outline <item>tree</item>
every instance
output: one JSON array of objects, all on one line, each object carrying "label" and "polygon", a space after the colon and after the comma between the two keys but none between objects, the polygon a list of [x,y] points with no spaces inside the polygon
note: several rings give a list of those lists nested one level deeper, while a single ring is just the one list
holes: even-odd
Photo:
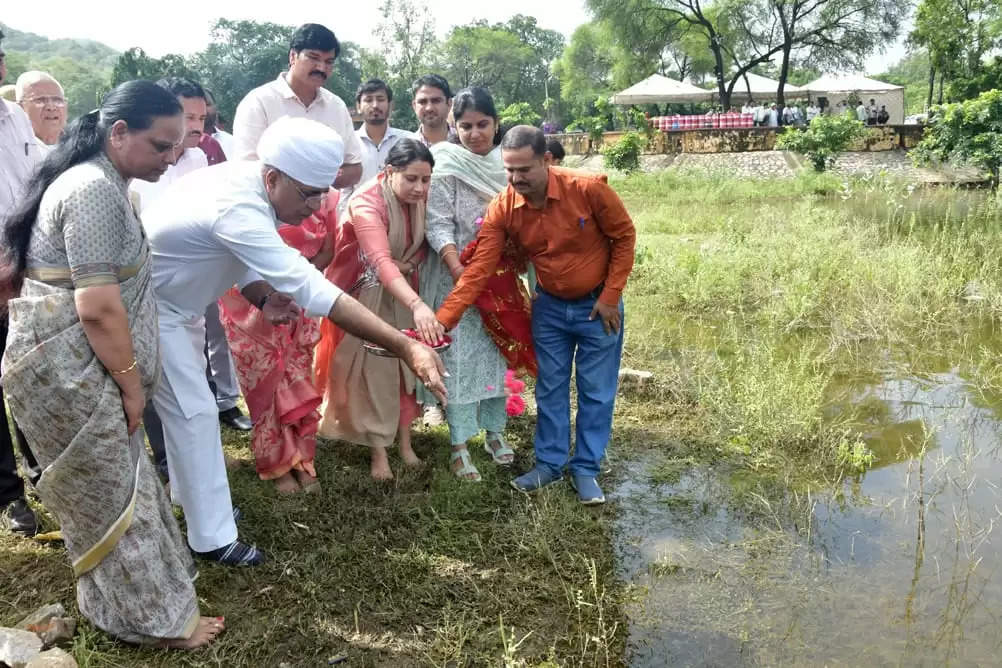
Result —
[{"label": "tree", "polygon": [[435,33],[434,19],[426,5],[418,6],[411,0],[383,0],[380,9],[381,19],[376,29],[376,35],[382,47],[376,52],[363,54],[361,58],[361,71],[365,78],[377,77],[385,80],[394,92],[393,112],[391,118],[394,125],[400,127],[415,127],[418,123],[411,107],[413,82],[421,76],[431,72],[438,43]]},{"label": "tree", "polygon": [[915,13],[914,28],[909,37],[909,44],[926,49],[929,55],[929,71],[926,104],[927,108],[932,105],[938,75],[939,91],[938,102],[943,103],[944,84],[956,78],[978,78],[985,67],[984,56],[1002,43],[1002,8],[997,0],[920,0]]},{"label": "tree", "polygon": [[600,95],[609,95],[613,90],[613,83],[611,75],[617,54],[604,25],[595,21],[580,25],[574,32],[568,45],[554,67],[554,72],[561,82],[561,97],[572,117],[578,118],[591,114],[593,101]]},{"label": "tree", "polygon": [[111,86],[114,87],[124,82],[137,79],[145,79],[155,81],[163,77],[172,76],[192,78],[197,80],[198,76],[188,65],[183,56],[175,54],[168,54],[159,59],[148,56],[143,49],[136,47],[129,49],[120,56],[114,66],[111,77]]},{"label": "tree", "polygon": [[628,34],[631,27],[640,22],[660,27],[665,43],[674,38],[679,28],[684,26],[703,38],[711,55],[720,103],[725,107],[730,106],[732,93],[747,72],[776,59],[780,60],[777,100],[783,102],[783,91],[793,63],[798,60],[837,67],[858,66],[864,57],[896,35],[907,7],[898,0],[705,0],[588,0],[588,5],[597,17],[610,21],[617,29],[615,34]]},{"label": "tree", "polygon": [[520,100],[519,92],[523,84],[521,80],[523,72],[537,62],[535,53],[531,47],[521,42],[516,35],[501,28],[488,26],[485,21],[453,28],[442,45],[440,55],[443,73],[455,89],[471,86],[483,86],[489,88],[500,107]]},{"label": "tree", "polygon": [[944,162],[973,165],[990,173],[992,189],[998,188],[1002,163],[1002,90],[990,90],[974,99],[935,107],[930,118],[930,124],[922,140],[913,151],[914,159],[921,164]]},{"label": "tree", "polygon": [[535,112],[532,106],[526,102],[520,102],[516,103],[512,103],[501,111],[499,120],[502,127],[512,127],[518,125],[529,125],[534,126],[541,120],[541,116]]}]

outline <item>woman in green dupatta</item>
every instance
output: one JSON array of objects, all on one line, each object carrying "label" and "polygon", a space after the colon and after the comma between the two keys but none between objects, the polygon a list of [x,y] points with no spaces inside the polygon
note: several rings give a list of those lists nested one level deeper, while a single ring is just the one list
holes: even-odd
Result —
[{"label": "woman in green dupatta", "polygon": [[182,109],[174,96],[149,81],[124,82],[108,94],[100,108],[76,120],[30,182],[26,194],[5,225],[6,273],[3,285],[8,289],[9,337],[2,363],[2,380],[11,409],[43,471],[36,488],[47,509],[57,517],[77,581],[79,610],[96,626],[124,641],[173,648],[194,648],[211,642],[223,629],[223,618],[200,617],[193,583],[196,572],[163,489],[145,453],[141,417],[147,398],[160,376],[156,306],[152,291],[150,250],[141,225],[127,196],[130,178],[156,181],[176,158],[183,138]]},{"label": "woman in green dupatta", "polygon": [[[442,142],[431,147],[436,163],[429,194],[427,214],[427,239],[432,250],[421,278],[421,296],[434,309],[439,308],[463,272],[460,254],[477,235],[480,222],[489,202],[507,185],[500,149],[497,145],[498,117],[492,97],[486,89],[474,87],[460,91],[454,98],[453,112],[461,145]],[[485,450],[496,465],[510,465],[515,454],[502,435],[507,423],[505,377],[509,365],[486,329],[478,309],[470,308],[452,333],[453,345],[441,355],[450,376],[444,378],[451,397],[446,412],[452,446],[450,466],[454,474],[463,480],[480,481],[480,474],[470,458],[466,442],[485,430]],[[435,402],[435,398],[418,387],[418,401]]]}]

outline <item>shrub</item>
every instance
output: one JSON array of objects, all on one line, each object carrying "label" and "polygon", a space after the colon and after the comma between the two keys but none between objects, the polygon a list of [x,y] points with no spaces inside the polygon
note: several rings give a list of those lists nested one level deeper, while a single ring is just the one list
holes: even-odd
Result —
[{"label": "shrub", "polygon": [[502,126],[511,127],[518,125],[525,125],[536,126],[541,119],[540,115],[534,111],[531,105],[525,102],[520,102],[511,104],[502,111],[499,119]]},{"label": "shrub", "polygon": [[639,157],[645,144],[645,138],[637,132],[627,132],[616,144],[601,148],[606,168],[614,169],[627,172],[639,171],[640,165]]},{"label": "shrub", "polygon": [[820,115],[814,118],[806,130],[789,128],[778,137],[776,146],[780,149],[794,151],[806,155],[813,165],[816,171],[821,172],[827,168],[833,166],[838,154],[846,149],[852,141],[864,135],[865,131],[863,124],[848,114],[843,115]]},{"label": "shrub", "polygon": [[924,137],[914,151],[916,162],[926,164],[938,161],[970,164],[990,173],[992,188],[997,188],[1002,167],[1002,90],[991,90],[974,99],[935,108]]}]

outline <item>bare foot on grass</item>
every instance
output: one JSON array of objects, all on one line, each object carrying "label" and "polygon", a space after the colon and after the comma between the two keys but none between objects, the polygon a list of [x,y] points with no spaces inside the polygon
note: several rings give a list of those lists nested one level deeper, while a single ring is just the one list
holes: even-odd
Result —
[{"label": "bare foot on grass", "polygon": [[320,484],[318,478],[309,474],[308,472],[295,469],[291,471],[291,472],[301,489],[306,492],[316,493],[320,491]]},{"label": "bare foot on grass", "polygon": [[373,479],[377,481],[388,481],[393,479],[393,474],[389,464],[386,449],[378,447],[371,448],[370,474]]},{"label": "bare foot on grass", "polygon": [[300,491],[300,485],[295,477],[289,471],[287,473],[274,480],[276,491],[281,495],[288,495]]},{"label": "bare foot on grass", "polygon": [[164,639],[159,646],[170,649],[196,649],[207,645],[215,640],[219,634],[225,630],[225,622],[223,617],[200,617],[195,630],[189,638]]}]

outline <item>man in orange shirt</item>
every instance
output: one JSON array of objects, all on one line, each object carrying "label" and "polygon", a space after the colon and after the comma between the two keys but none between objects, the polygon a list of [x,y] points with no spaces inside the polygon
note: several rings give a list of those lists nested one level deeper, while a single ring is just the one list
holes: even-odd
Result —
[{"label": "man in orange shirt", "polygon": [[[633,264],[636,234],[631,218],[604,176],[590,175],[552,166],[543,132],[530,126],[515,126],[505,136],[500,147],[509,185],[491,202],[484,217],[476,253],[436,315],[448,330],[456,326],[464,310],[473,303],[494,271],[508,239],[516,242],[534,265],[539,283],[532,309],[532,336],[538,363],[536,390],[538,415],[535,438],[536,467],[511,482],[517,490],[530,492],[560,480],[566,465],[582,504],[601,504],[605,499],[596,479],[610,434],[623,340],[623,306],[621,296]],[[578,410],[574,458],[570,458],[570,419],[569,388],[572,364],[576,367]]]}]

